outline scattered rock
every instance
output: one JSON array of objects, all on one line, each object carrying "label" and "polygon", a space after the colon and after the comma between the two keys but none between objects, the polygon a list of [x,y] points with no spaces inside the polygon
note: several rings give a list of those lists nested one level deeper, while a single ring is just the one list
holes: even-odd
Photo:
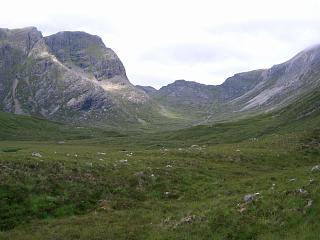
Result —
[{"label": "scattered rock", "polygon": [[41,154],[37,152],[33,152],[32,155],[33,157],[37,157],[41,158],[43,156]]},{"label": "scattered rock", "polygon": [[128,162],[128,160],[127,159],[123,159],[118,161],[120,163],[127,164]]},{"label": "scattered rock", "polygon": [[289,179],[288,182],[293,182],[297,180],[296,178],[291,178],[293,179]]},{"label": "scattered rock", "polygon": [[246,209],[247,208],[243,207],[238,210],[240,213],[241,213],[245,211]]},{"label": "scattered rock", "polygon": [[256,196],[261,194],[257,192],[258,193],[250,194],[246,194],[243,199],[244,201],[244,202],[248,203],[253,201],[255,197]]},{"label": "scattered rock", "polygon": [[166,165],[167,168],[172,168],[172,165]]},{"label": "scattered rock", "polygon": [[109,201],[105,199],[101,199],[103,200],[99,200],[99,208],[103,210],[110,210],[111,209],[110,206]]},{"label": "scattered rock", "polygon": [[194,215],[189,215],[191,216],[187,216],[181,219],[179,223],[181,224],[186,223],[192,223],[196,218],[196,216]]},{"label": "scattered rock", "polygon": [[102,152],[97,152],[98,155],[106,155],[106,153]]},{"label": "scattered rock", "polygon": [[312,167],[311,170],[312,172],[316,171],[320,171],[320,165],[316,165]]},{"label": "scattered rock", "polygon": [[240,152],[242,150],[238,149],[237,148],[236,152]]},{"label": "scattered rock", "polygon": [[309,193],[305,190],[301,188],[299,189],[298,190],[297,188],[296,193],[302,194],[306,194]]},{"label": "scattered rock", "polygon": [[313,204],[313,200],[309,199],[306,206],[304,207],[306,208],[310,208]]},{"label": "scattered rock", "polygon": [[65,141],[59,141],[58,144],[65,144]]}]

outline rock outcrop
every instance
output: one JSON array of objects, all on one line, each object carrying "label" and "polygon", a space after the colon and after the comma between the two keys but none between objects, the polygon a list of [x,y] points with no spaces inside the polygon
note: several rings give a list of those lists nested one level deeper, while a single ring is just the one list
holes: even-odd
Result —
[{"label": "rock outcrop", "polygon": [[114,124],[119,124],[123,121],[132,123],[144,120],[146,109],[157,114],[154,104],[145,92],[132,85],[127,78],[124,66],[112,49],[106,47],[100,37],[83,32],[61,32],[45,37],[35,27],[11,30],[5,29],[0,29],[0,94],[1,106],[3,110],[17,114],[36,115],[55,120],[62,121],[86,123],[90,122]]}]

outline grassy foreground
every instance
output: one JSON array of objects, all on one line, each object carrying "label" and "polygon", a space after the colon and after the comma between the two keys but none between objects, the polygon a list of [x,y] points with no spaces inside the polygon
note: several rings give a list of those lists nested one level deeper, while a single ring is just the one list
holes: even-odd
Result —
[{"label": "grassy foreground", "polygon": [[[23,121],[29,134],[27,138],[21,137],[19,141],[11,138],[8,133],[0,143],[0,239],[266,239],[320,239],[320,120],[319,109],[315,108],[311,111],[304,105],[295,104],[283,111],[234,122],[216,124],[211,126],[201,126],[179,131],[158,133],[135,133],[119,134],[112,132],[78,128],[72,129],[47,123],[43,128],[53,130],[41,141],[43,135],[30,131],[30,124]],[[253,200],[245,201],[244,196],[248,194],[254,194]],[[310,95],[308,106],[313,104],[312,98],[319,99],[317,95]]]}]

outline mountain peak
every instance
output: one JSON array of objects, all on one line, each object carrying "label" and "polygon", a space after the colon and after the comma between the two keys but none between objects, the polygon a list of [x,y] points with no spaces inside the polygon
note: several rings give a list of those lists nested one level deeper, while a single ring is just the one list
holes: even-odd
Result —
[{"label": "mountain peak", "polygon": [[61,62],[71,68],[77,67],[90,74],[93,74],[96,79],[100,81],[101,80],[111,79],[118,76],[122,77],[122,83],[128,84],[128,82],[124,66],[118,57],[112,49],[106,47],[102,40],[99,36],[89,34],[85,32],[75,31],[77,32],[64,31],[45,37],[45,41],[50,50],[57,58]]},{"label": "mountain peak", "polygon": [[35,27],[25,27],[27,28],[10,29],[4,28],[0,28],[0,37],[4,42],[7,45],[20,50],[26,54],[30,51],[36,42],[42,38],[42,33]]}]

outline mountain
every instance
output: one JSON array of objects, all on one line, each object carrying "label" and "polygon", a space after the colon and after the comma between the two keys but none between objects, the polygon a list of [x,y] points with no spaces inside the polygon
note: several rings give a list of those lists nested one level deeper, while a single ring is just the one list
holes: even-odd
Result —
[{"label": "mountain", "polygon": [[159,103],[178,112],[187,116],[194,115],[194,119],[198,119],[198,122],[206,121],[225,120],[231,117],[237,117],[275,110],[285,106],[307,93],[320,86],[320,45],[316,45],[301,52],[288,61],[281,64],[275,65],[269,69],[263,69],[239,73],[227,79],[220,85],[208,85],[182,80],[178,80],[158,90],[148,94]]},{"label": "mountain", "polygon": [[270,110],[275,109],[281,106],[286,105],[303,94],[320,86],[320,45],[315,46],[307,49],[299,53],[287,62],[281,64],[275,65],[269,69],[263,71],[259,77],[261,80],[255,87],[241,96],[234,100],[232,104],[236,104],[239,111],[253,110],[257,110],[261,109],[266,110]]},{"label": "mountain", "polygon": [[156,105],[145,92],[132,85],[127,78],[124,66],[113,50],[105,46],[100,37],[83,32],[61,32],[45,37],[34,27],[19,29],[0,29],[0,100],[1,108],[5,111],[19,114],[39,116],[54,120],[67,122],[86,123],[92,122],[96,123],[111,124],[147,122],[156,115],[161,117]]},{"label": "mountain", "polygon": [[158,90],[153,87],[151,86],[146,86],[136,85],[135,87],[143,91],[148,94],[151,94],[156,92]]},{"label": "mountain", "polygon": [[235,74],[220,85],[208,85],[182,80],[178,80],[158,90],[149,86],[134,86],[127,77],[124,65],[113,50],[105,46],[100,37],[83,32],[61,32],[45,37],[34,27],[18,29],[0,29],[0,109],[6,112],[24,115],[30,115],[68,123],[103,125],[109,125],[117,127],[134,126],[150,127],[159,126],[187,126],[221,120],[226,120],[279,109],[291,103],[304,94],[320,86],[320,45],[316,45],[301,52],[285,63],[275,65],[269,69],[263,69]]}]

